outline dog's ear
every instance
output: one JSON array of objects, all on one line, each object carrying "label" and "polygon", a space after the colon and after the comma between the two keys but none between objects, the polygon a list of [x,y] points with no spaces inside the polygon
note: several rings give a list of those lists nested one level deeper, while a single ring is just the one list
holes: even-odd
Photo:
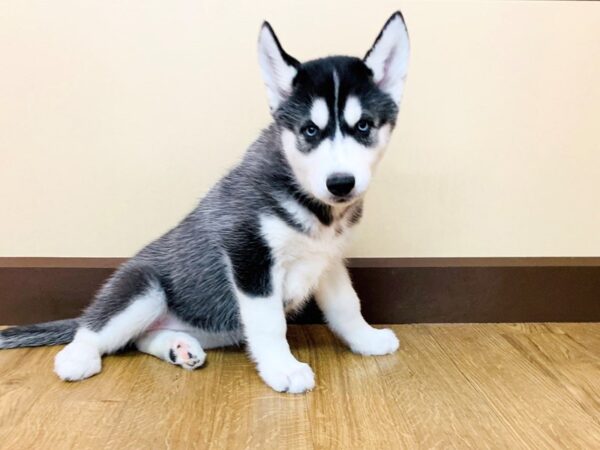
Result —
[{"label": "dog's ear", "polygon": [[284,100],[291,94],[292,88],[292,82],[297,73],[297,68],[300,64],[297,60],[286,53],[281,46],[272,28],[268,22],[264,22],[260,31],[258,45],[258,49],[259,63],[263,80],[267,88],[269,103],[272,113],[276,110],[283,100]]},{"label": "dog's ear", "polygon": [[407,72],[410,49],[407,29],[402,14],[397,10],[387,21],[372,46],[363,59],[364,63],[371,69],[375,83],[385,92],[389,94],[396,103],[399,103],[403,92]]}]

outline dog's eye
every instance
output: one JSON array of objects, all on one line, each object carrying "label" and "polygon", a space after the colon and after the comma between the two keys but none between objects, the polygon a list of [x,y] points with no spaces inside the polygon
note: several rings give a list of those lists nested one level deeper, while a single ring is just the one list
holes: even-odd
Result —
[{"label": "dog's eye", "polygon": [[361,119],[363,120],[358,121],[355,127],[357,131],[363,134],[365,134],[369,132],[372,126],[372,125],[370,121],[366,119]]},{"label": "dog's eye", "polygon": [[319,129],[316,125],[315,125],[311,123],[303,127],[301,131],[303,135],[307,138],[313,138],[318,135]]}]

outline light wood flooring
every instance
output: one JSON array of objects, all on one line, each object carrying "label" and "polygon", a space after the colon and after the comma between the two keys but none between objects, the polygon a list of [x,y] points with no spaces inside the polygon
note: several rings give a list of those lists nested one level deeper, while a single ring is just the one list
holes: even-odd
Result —
[{"label": "light wood flooring", "polygon": [[393,325],[401,340],[401,349],[396,354],[382,357],[363,357],[351,354],[322,325],[290,327],[289,337],[294,353],[316,370],[317,388],[306,395],[277,394],[263,384],[241,349],[209,350],[206,367],[191,373],[146,355],[131,353],[104,358],[103,373],[79,383],[60,382],[52,372],[52,359],[59,348],[0,350],[0,449],[189,449],[294,449],[533,448],[575,448],[600,449],[600,324],[503,324],[499,325]]}]

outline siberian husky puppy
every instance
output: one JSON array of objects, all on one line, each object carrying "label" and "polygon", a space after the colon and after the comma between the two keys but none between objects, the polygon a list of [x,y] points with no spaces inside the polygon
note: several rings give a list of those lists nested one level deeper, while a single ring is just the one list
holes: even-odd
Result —
[{"label": "siberian husky puppy", "polygon": [[205,349],[244,343],[264,382],[278,392],[300,393],[311,389],[316,385],[312,368],[294,358],[286,339],[286,313],[299,310],[313,295],[330,328],[352,351],[364,355],[384,355],[398,350],[399,341],[391,330],[373,328],[362,318],[359,300],[353,288],[342,256],[350,233],[362,216],[363,198],[393,130],[406,79],[409,50],[408,32],[400,12],[391,15],[364,58],[333,56],[301,63],[284,51],[269,23],[262,24],[258,44],[259,61],[273,120],[250,147],[241,162],[219,181],[180,224],[141,250],[113,274],[79,318],[6,329],[0,333],[0,348],[69,344],[56,355],[54,370],[63,381],[83,380],[101,371],[101,357],[131,345],[168,363],[195,370],[205,362]]}]

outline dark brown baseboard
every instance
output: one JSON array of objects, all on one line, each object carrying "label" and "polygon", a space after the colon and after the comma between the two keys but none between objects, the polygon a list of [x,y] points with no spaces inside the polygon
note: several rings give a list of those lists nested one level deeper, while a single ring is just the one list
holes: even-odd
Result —
[{"label": "dark brown baseboard", "polygon": [[[600,258],[358,258],[348,260],[352,278],[361,299],[365,316],[371,323],[442,323],[465,322],[577,322],[600,321]],[[120,258],[0,258],[0,324],[24,324],[77,316],[88,303],[100,285],[124,259]],[[295,322],[308,323],[322,321],[315,304],[310,304],[302,315],[296,318]]]}]

